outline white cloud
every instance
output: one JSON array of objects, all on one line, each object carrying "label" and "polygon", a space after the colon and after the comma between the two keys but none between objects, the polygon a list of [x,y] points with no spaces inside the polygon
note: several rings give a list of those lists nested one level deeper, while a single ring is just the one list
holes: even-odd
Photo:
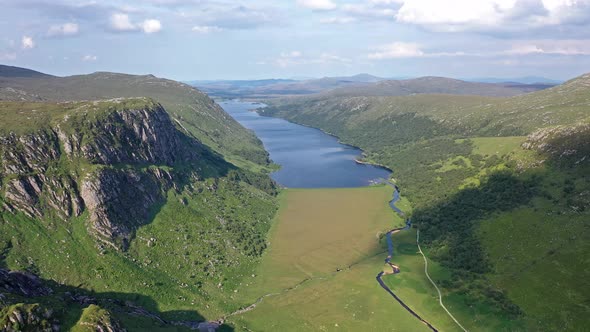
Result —
[{"label": "white cloud", "polygon": [[394,43],[383,45],[377,48],[376,52],[368,54],[368,59],[377,59],[375,60],[386,59],[400,58],[419,57],[424,56],[424,52],[420,48],[418,44],[414,43],[394,42]]},{"label": "white cloud", "polygon": [[352,17],[331,17],[327,18],[324,18],[320,20],[320,23],[325,24],[346,24],[351,23],[356,21],[356,18]]},{"label": "white cloud", "polygon": [[332,10],[337,8],[337,5],[331,0],[297,0],[297,3],[301,6],[315,10]]},{"label": "white cloud", "polygon": [[95,61],[99,58],[95,55],[86,55],[81,59],[84,61]]},{"label": "white cloud", "polygon": [[16,57],[16,53],[12,52],[8,52],[4,53],[5,52],[0,52],[0,61],[11,61],[16,60],[17,56]]},{"label": "white cloud", "polygon": [[162,25],[160,21],[156,19],[147,19],[140,23],[133,23],[129,17],[129,15],[124,13],[113,13],[110,18],[110,26],[113,30],[121,32],[127,32],[142,31],[147,34],[155,33],[161,31]]},{"label": "white cloud", "polygon": [[110,20],[110,27],[115,30],[118,31],[133,31],[137,30],[137,26],[131,22],[129,17],[127,14],[121,13],[115,13],[111,15]]},{"label": "white cloud", "polygon": [[513,45],[511,49],[502,53],[509,55],[522,55],[535,54],[558,55],[590,55],[590,40],[543,40],[539,41],[534,41],[524,42]]},{"label": "white cloud", "polygon": [[65,24],[51,25],[47,33],[48,36],[70,36],[78,34],[79,30],[79,28],[78,24],[74,23],[63,23]]},{"label": "white cloud", "polygon": [[33,38],[29,36],[23,36],[21,40],[22,48],[25,49],[31,49],[35,47],[35,44]]},{"label": "white cloud", "polygon": [[385,5],[400,4],[404,3],[404,0],[370,0],[368,1],[370,4],[377,5]]},{"label": "white cloud", "polygon": [[369,18],[384,18],[393,20],[396,14],[396,10],[392,8],[380,6],[379,4],[347,4],[342,6],[342,10],[349,16],[355,16]]},{"label": "white cloud", "polygon": [[159,20],[153,19],[146,19],[141,25],[141,27],[144,32],[148,34],[155,33],[161,31],[162,27],[161,23]]},{"label": "white cloud", "polygon": [[217,26],[194,26],[191,31],[202,34],[206,34],[215,32],[219,32],[223,30],[223,29]]},{"label": "white cloud", "polygon": [[316,61],[316,62],[321,63],[349,63],[353,61],[351,59],[328,53],[322,53]]},{"label": "white cloud", "polygon": [[516,0],[481,0],[477,1],[469,0],[450,0],[446,1],[430,0],[408,0],[403,3],[396,16],[398,21],[409,23],[422,24],[489,24],[498,22],[502,18],[502,14],[514,7]]},{"label": "white cloud", "polygon": [[300,64],[301,62],[302,53],[299,51],[293,51],[289,52],[284,52],[276,59],[272,62],[277,66],[282,67],[288,67],[293,65]]},{"label": "white cloud", "polygon": [[458,0],[404,0],[396,15],[397,22],[429,26],[439,30],[454,31],[460,31],[472,29],[496,29],[503,30],[519,28],[536,28],[545,26],[572,23],[587,23],[590,16],[590,0]]},{"label": "white cloud", "polygon": [[256,63],[260,65],[269,63],[282,68],[300,65],[328,64],[340,63],[343,64],[349,64],[353,60],[346,58],[334,54],[328,53],[322,53],[318,55],[309,56],[300,51],[282,52],[279,57],[270,61],[260,61]]},{"label": "white cloud", "polygon": [[282,52],[281,55],[282,58],[299,58],[303,55],[301,51],[292,51],[290,52]]},{"label": "white cloud", "polygon": [[395,42],[374,48],[374,52],[367,55],[368,59],[378,60],[404,58],[425,58],[448,57],[477,57],[502,58],[514,56],[539,55],[580,56],[590,56],[590,40],[548,40],[528,40],[511,43],[513,44],[496,45],[494,49],[474,51],[429,51],[418,44],[414,43]]}]

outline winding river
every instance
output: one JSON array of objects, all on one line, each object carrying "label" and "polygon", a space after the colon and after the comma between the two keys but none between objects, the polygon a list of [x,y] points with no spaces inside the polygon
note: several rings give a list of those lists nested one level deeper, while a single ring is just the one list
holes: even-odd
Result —
[{"label": "winding river", "polygon": [[438,330],[431,324],[419,315],[406,304],[388,287],[382,279],[383,275],[396,274],[400,272],[400,268],[391,262],[394,252],[394,247],[392,237],[392,235],[411,228],[411,219],[405,217],[405,213],[398,208],[395,204],[400,198],[399,187],[386,180],[382,179],[379,181],[393,187],[394,191],[392,199],[388,202],[391,209],[407,221],[404,227],[394,228],[386,233],[386,238],[388,249],[388,255],[385,260],[385,263],[391,267],[391,272],[387,271],[388,272],[381,271],[376,277],[377,282],[405,309],[416,318],[429,327],[433,331],[437,332]]}]

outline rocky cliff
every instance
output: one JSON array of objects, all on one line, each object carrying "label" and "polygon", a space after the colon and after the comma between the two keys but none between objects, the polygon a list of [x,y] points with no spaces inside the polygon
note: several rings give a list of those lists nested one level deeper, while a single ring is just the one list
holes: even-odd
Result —
[{"label": "rocky cliff", "polygon": [[[10,105],[19,116],[24,116],[33,121],[21,127],[0,128],[0,179],[2,186],[0,197],[0,208],[15,213],[22,213],[31,218],[66,221],[87,211],[89,216],[88,230],[102,243],[120,249],[126,248],[135,228],[146,222],[153,207],[164,199],[165,192],[176,185],[178,174],[174,167],[182,167],[184,175],[198,178],[196,165],[205,149],[198,141],[178,130],[163,107],[150,99],[138,98],[92,102],[52,104],[51,109],[44,110],[45,104],[14,103]],[[34,121],[40,112],[44,114],[43,121]]]}]

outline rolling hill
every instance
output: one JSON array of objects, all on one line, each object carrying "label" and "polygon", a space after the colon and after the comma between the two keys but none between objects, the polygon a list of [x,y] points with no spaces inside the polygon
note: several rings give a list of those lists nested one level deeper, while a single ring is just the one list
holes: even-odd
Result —
[{"label": "rolling hill", "polygon": [[261,98],[282,96],[289,95],[306,95],[345,86],[358,86],[370,83],[381,81],[385,79],[367,74],[359,74],[348,77],[325,77],[317,79],[295,80],[274,79],[270,80],[216,81],[196,81],[188,82],[192,85],[201,89],[214,97],[227,99],[236,98]]},{"label": "rolling hill", "polygon": [[1,92],[17,91],[1,95],[0,111],[0,330],[145,331],[190,330],[238,309],[240,305],[231,299],[234,289],[253,272],[266,246],[265,238],[276,209],[276,187],[267,174],[268,157],[260,142],[203,93],[187,85],[153,77],[106,73],[67,77],[0,77]]},{"label": "rolling hill", "polygon": [[473,95],[498,97],[507,96],[514,96],[529,92],[538,91],[552,86],[550,85],[535,85],[504,83],[491,83],[469,82],[455,79],[440,77],[422,77],[418,78],[405,80],[385,80],[366,85],[351,87],[340,87],[326,93],[333,96],[402,96],[414,94],[442,94]]},{"label": "rolling hill", "polygon": [[364,149],[366,161],[384,165],[394,170],[394,176],[403,193],[412,203],[412,217],[430,256],[447,270],[435,278],[449,301],[459,301],[473,310],[494,315],[505,322],[498,330],[580,331],[587,327],[589,292],[583,281],[590,277],[586,268],[589,249],[590,139],[590,74],[586,74],[549,89],[512,97],[496,97],[420,94],[390,97],[363,96],[345,97],[334,91],[311,96],[267,100],[268,107],[258,110],[261,114],[280,117],[334,134],[344,142]]},{"label": "rolling hill", "polygon": [[12,66],[0,65],[0,77],[25,78],[38,78],[45,77],[43,78],[54,77],[50,75],[29,69],[17,67]]},{"label": "rolling hill", "polygon": [[298,81],[290,80],[225,81],[190,82],[190,84],[199,88],[217,98],[246,98],[253,99],[311,95],[323,93],[333,96],[400,96],[427,93],[442,93],[468,95],[499,96],[513,96],[549,88],[553,84],[528,84],[504,82],[488,83],[472,82],[440,77],[424,77],[409,79],[395,80],[378,77],[367,74],[360,74],[349,77],[326,77],[318,79],[311,79]]},{"label": "rolling hill", "polygon": [[58,102],[117,98],[150,97],[161,103],[176,121],[201,141],[230,160],[241,165],[252,164],[265,166],[268,162],[267,154],[256,137],[237,123],[205,94],[198,90],[188,85],[170,80],[158,78],[152,75],[132,75],[102,72],[88,75],[80,75],[65,77],[44,76],[40,77],[4,77],[0,74],[0,100],[41,101],[54,101]]}]

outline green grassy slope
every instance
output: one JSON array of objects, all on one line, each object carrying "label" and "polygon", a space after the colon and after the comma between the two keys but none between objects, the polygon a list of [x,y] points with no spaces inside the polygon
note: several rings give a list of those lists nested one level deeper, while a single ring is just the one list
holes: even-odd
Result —
[{"label": "green grassy slope", "polygon": [[[587,244],[590,239],[588,208],[590,158],[587,122],[590,117],[590,75],[585,75],[550,89],[512,98],[493,98],[472,96],[420,95],[401,97],[361,97],[343,98],[327,95],[269,101],[270,106],[260,112],[319,128],[336,135],[344,141],[365,149],[365,159],[390,167],[405,196],[412,202],[414,222],[418,225],[429,256],[449,272],[435,277],[451,302],[457,300],[472,307],[487,311],[503,320],[517,322],[498,329],[515,330],[579,330],[588,324],[590,293],[580,282],[587,279]],[[457,312],[459,316],[467,317],[467,312]]]},{"label": "green grassy slope", "polygon": [[[409,331],[427,331],[427,327],[412,317],[385,293],[374,278],[382,269],[385,252],[382,234],[384,230],[404,223],[401,219],[393,214],[387,203],[393,191],[388,185],[362,188],[338,189],[290,189],[281,193],[281,206],[270,233],[270,246],[256,272],[256,278],[241,288],[238,295],[247,306],[266,294],[274,294],[265,297],[253,310],[229,318],[237,330],[274,331],[398,330]],[[440,315],[428,312],[421,304],[414,308],[431,319]],[[413,304],[430,296],[426,294],[410,294],[407,299],[416,299]],[[427,281],[422,279],[414,282],[419,287],[427,287]],[[402,269],[414,269],[404,261]],[[439,326],[450,326],[443,318]],[[404,278],[405,273],[391,278]]]},{"label": "green grassy slope", "polygon": [[0,77],[0,100],[25,100],[71,101],[137,97],[150,97],[163,105],[175,121],[202,142],[238,165],[256,167],[251,164],[268,165],[268,155],[257,138],[251,133],[242,127],[226,113],[205,94],[196,89],[185,84],[149,75],[142,76],[102,72],[92,74],[63,77],[37,77],[31,78],[9,77]]},{"label": "green grassy slope", "polygon": [[329,95],[342,97],[347,96],[405,96],[415,94],[447,94],[468,95],[491,96],[514,96],[539,90],[550,86],[536,85],[502,84],[471,82],[442,77],[434,77],[430,76],[404,80],[384,80],[379,82],[352,87],[345,87],[337,88],[328,92]]},{"label": "green grassy slope", "polygon": [[209,94],[219,98],[241,98],[254,99],[309,95],[317,93],[324,93],[334,96],[404,96],[419,93],[447,93],[467,95],[506,96],[514,96],[529,92],[545,89],[551,86],[547,84],[487,83],[471,82],[441,77],[423,77],[411,79],[397,80],[386,79],[364,74],[347,77],[328,77],[300,81],[288,80],[223,81],[194,81],[190,83],[198,87]]},{"label": "green grassy slope", "polygon": [[[108,319],[104,312],[75,301],[62,301],[73,293],[82,294],[106,309],[128,330],[183,330],[170,323],[164,324],[149,316],[128,315],[133,309],[128,302],[158,316],[167,321],[199,321],[218,318],[238,308],[240,303],[231,298],[234,291],[255,269],[266,246],[266,235],[276,208],[274,186],[266,175],[241,169],[225,161],[218,152],[204,146],[182,129],[171,126],[181,137],[179,144],[186,144],[199,158],[185,162],[181,157],[169,164],[130,161],[116,164],[105,164],[99,161],[65,153],[65,148],[55,142],[33,142],[31,148],[24,149],[25,139],[13,151],[16,155],[26,150],[32,154],[11,159],[15,164],[25,163],[23,158],[41,165],[45,157],[50,159],[46,165],[22,174],[5,172],[10,166],[4,157],[0,164],[0,267],[15,271],[28,271],[42,278],[57,291],[52,295],[35,299],[5,293],[0,282],[0,326],[18,303],[26,303],[22,310],[32,310],[29,304],[55,309],[51,316],[65,330],[78,326],[79,330]],[[162,200],[150,206],[147,220],[138,225],[126,251],[100,246],[90,232],[91,224],[87,210],[81,216],[68,218],[54,213],[44,200],[48,185],[42,176],[71,177],[79,193],[83,180],[98,170],[109,170],[113,172],[133,172],[140,175],[155,171],[170,173],[174,183],[165,189]],[[41,132],[53,132],[58,126],[61,132],[83,135],[82,144],[113,139],[114,152],[129,149],[128,155],[140,154],[142,143],[117,141],[127,129],[125,123],[113,121],[113,115],[133,110],[143,110],[148,113],[161,111],[160,105],[150,98],[135,98],[79,102],[0,102],[0,143],[5,144],[7,136],[32,137]],[[39,176],[44,187],[39,206],[44,212],[42,217],[32,218],[6,207],[5,202],[10,203],[4,194],[9,180]],[[132,202],[142,200],[141,190],[136,183],[124,183],[129,194],[121,199]],[[167,123],[154,121],[153,131],[160,135],[170,134],[170,128],[159,128]],[[59,160],[43,150],[45,146],[54,146],[60,152]],[[3,156],[8,147],[0,145],[0,152]],[[171,151],[183,146],[165,147]]]}]

